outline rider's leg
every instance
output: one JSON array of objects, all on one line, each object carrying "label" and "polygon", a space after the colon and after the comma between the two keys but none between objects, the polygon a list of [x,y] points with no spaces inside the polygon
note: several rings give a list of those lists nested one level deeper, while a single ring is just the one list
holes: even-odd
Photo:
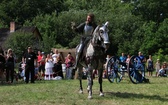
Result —
[{"label": "rider's leg", "polygon": [[90,37],[82,37],[80,43],[80,44],[77,50],[76,55],[76,62],[74,68],[75,69],[76,69],[79,61],[79,59],[83,50],[85,46],[86,43],[87,45],[88,41],[89,43]]},{"label": "rider's leg", "polygon": [[80,57],[82,51],[83,45],[81,42],[77,50],[76,54],[76,58],[75,63],[76,61],[74,68],[75,69],[76,69],[79,61],[79,57]]}]

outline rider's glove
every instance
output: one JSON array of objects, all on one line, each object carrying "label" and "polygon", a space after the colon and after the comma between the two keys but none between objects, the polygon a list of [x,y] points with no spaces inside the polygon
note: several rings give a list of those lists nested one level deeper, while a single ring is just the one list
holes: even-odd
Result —
[{"label": "rider's glove", "polygon": [[76,27],[76,23],[75,22],[71,22],[71,29],[73,29],[73,31]]}]

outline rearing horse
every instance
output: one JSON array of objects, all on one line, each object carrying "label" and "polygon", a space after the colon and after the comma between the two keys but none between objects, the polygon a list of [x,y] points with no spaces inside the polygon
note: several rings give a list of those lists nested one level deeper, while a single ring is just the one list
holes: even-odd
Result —
[{"label": "rearing horse", "polygon": [[[87,78],[88,82],[87,87],[88,85],[87,89],[89,94],[88,97],[90,99],[92,98],[92,94],[93,76],[93,69],[99,70],[98,71],[98,81],[100,85],[100,96],[104,96],[103,90],[102,87],[102,81],[103,67],[105,59],[105,50],[107,50],[107,48],[110,42],[109,41],[108,32],[107,25],[108,27],[108,22],[107,22],[102,26],[97,26],[93,33],[93,34],[90,40],[85,46],[83,50],[83,52],[78,64],[77,67],[78,74],[80,83],[80,89],[79,93],[83,93],[82,80],[82,74],[83,66],[87,71],[88,73]],[[78,48],[77,46],[76,51]]]}]

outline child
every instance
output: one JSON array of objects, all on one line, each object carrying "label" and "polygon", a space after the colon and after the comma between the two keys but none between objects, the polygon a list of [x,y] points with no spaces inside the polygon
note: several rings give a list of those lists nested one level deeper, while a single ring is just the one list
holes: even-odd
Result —
[{"label": "child", "polygon": [[25,80],[25,66],[26,64],[24,58],[22,58],[22,62],[20,62],[19,67],[19,79],[21,79]]}]

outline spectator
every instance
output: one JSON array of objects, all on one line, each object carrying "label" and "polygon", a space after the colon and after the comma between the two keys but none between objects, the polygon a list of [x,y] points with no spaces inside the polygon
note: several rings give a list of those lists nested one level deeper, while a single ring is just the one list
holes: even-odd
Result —
[{"label": "spectator", "polygon": [[119,59],[120,61],[121,66],[120,69],[121,67],[120,71],[121,69],[121,73],[124,77],[125,73],[126,72],[122,71],[126,69],[126,60],[127,58],[123,52]]},{"label": "spectator", "polygon": [[39,73],[39,69],[38,62],[36,66],[35,64],[35,69],[34,70],[35,74],[34,79],[37,80],[41,80]]},{"label": "spectator", "polygon": [[126,63],[126,60],[127,58],[123,52],[122,54],[119,59],[120,59],[120,62]]},{"label": "spectator", "polygon": [[158,78],[159,76],[162,77],[166,77],[167,76],[166,71],[166,64],[165,63],[161,66],[163,67],[159,70],[158,74]]},{"label": "spectator", "polygon": [[146,60],[144,55],[140,52],[138,52],[138,56],[140,61],[137,61],[141,64],[139,64],[142,74],[143,77],[145,77],[145,64]]},{"label": "spectator", "polygon": [[106,69],[106,67],[108,62],[111,57],[111,55],[107,55],[106,60],[106,62],[104,66],[105,66]]},{"label": "spectator", "polygon": [[130,57],[129,53],[127,56],[126,63],[128,65],[131,57]]},{"label": "spectator", "polygon": [[45,62],[45,78],[43,79],[47,80],[51,80],[53,77],[53,70],[54,64],[53,63],[53,59],[50,54],[47,54],[47,56],[45,60],[46,64]]},{"label": "spectator", "polygon": [[130,69],[128,68],[129,66],[129,64],[131,57],[128,53],[126,61],[126,70]]},{"label": "spectator", "polygon": [[35,73],[34,69],[35,71],[35,67],[37,64],[37,57],[35,53],[33,51],[31,47],[28,47],[28,51],[24,56],[26,63],[25,69],[26,83],[29,83],[29,73],[31,73],[31,83],[34,83],[35,79]]},{"label": "spectator", "polygon": [[110,55],[107,55],[106,59],[106,63],[104,65],[105,70],[103,72],[103,78],[106,78],[107,77],[106,73],[108,68],[107,65],[108,62],[111,57]]},{"label": "spectator", "polygon": [[57,56],[57,61],[54,65],[54,70],[53,68],[54,73],[54,77],[59,76],[63,79],[64,77],[63,76],[62,65],[62,61],[60,56]]},{"label": "spectator", "polygon": [[44,73],[45,75],[45,57],[44,52],[38,51],[37,62],[38,60],[38,68],[39,74],[38,72],[39,76],[40,81],[41,80],[43,76]]},{"label": "spectator", "polygon": [[167,62],[164,62],[163,64],[165,67],[165,74],[167,74],[168,68]]},{"label": "spectator", "polygon": [[1,52],[0,53],[0,78],[6,77],[4,76],[4,72],[6,60],[4,56],[3,56]]},{"label": "spectator", "polygon": [[57,62],[57,57],[60,56],[60,52],[59,54],[58,49],[54,49],[54,55],[53,53],[52,57],[54,61],[53,60],[54,64]]},{"label": "spectator", "polygon": [[18,69],[19,73],[18,71],[19,75],[19,79],[21,79],[25,80],[26,79],[25,74],[25,69],[26,63],[24,58],[22,58],[22,60],[19,64],[19,71]]},{"label": "spectator", "polygon": [[160,69],[161,69],[161,67],[160,60],[158,58],[155,64],[155,68],[156,72],[155,76],[157,77]]},{"label": "spectator", "polygon": [[[7,66],[6,71],[6,82],[9,83],[13,83],[14,77],[14,66],[15,62],[14,61],[14,57],[12,49],[8,49],[7,54],[6,62]],[[11,79],[11,81],[9,81],[9,76]]]},{"label": "spectator", "polygon": [[154,69],[153,64],[152,56],[150,55],[149,54],[149,59],[147,61],[147,66],[148,76],[152,76],[153,70]]},{"label": "spectator", "polygon": [[70,52],[69,52],[66,58],[65,57],[66,70],[66,78],[68,79],[72,79],[72,71],[74,62],[74,58],[72,56]]},{"label": "spectator", "polygon": [[138,56],[140,59],[143,66],[143,70],[145,71],[145,65],[146,59],[144,55],[140,52],[139,51]]}]

